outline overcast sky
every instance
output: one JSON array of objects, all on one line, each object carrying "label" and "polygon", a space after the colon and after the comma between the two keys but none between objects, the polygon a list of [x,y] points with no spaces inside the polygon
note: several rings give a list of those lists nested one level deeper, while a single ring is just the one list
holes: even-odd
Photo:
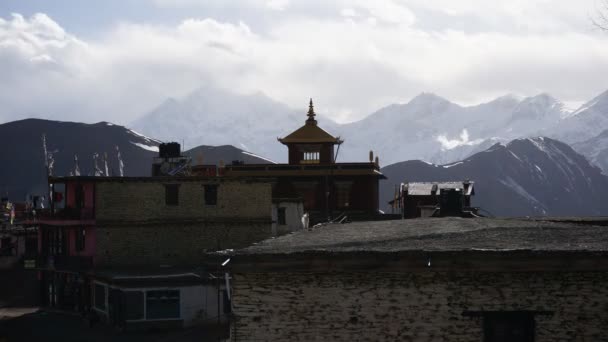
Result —
[{"label": "overcast sky", "polygon": [[318,109],[338,121],[354,121],[390,103],[407,101],[421,92],[432,92],[460,104],[477,104],[508,93],[525,96],[546,92],[573,107],[608,89],[608,33],[594,29],[590,20],[600,0],[241,0],[1,0],[0,5],[0,122],[31,117],[36,117],[93,122],[104,120],[126,125],[170,97],[180,98],[202,85],[212,85],[244,93],[261,92],[292,107],[305,110],[308,97],[314,97]]}]

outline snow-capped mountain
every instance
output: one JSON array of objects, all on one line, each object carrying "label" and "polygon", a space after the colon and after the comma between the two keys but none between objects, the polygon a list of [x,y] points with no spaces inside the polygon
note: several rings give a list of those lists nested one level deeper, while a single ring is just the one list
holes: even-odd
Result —
[{"label": "snow-capped mountain", "polygon": [[[521,99],[511,95],[504,96],[490,102],[475,106],[465,107],[454,104],[436,95],[423,93],[406,104],[388,106],[360,121],[346,125],[339,129],[346,140],[344,151],[345,158],[353,158],[370,149],[377,151],[381,159],[388,163],[410,159],[418,159],[439,163],[443,163],[461,159],[490,146],[498,141],[505,142],[518,137],[526,137],[556,125],[564,117],[568,115],[562,103],[546,94],[542,94],[532,97]],[[349,143],[349,137],[356,137],[354,142]]]},{"label": "snow-capped mountain", "polygon": [[574,143],[586,141],[596,137],[601,134],[604,130],[608,129],[608,91],[606,91],[583,105],[568,117],[561,121],[554,128],[546,130],[549,135],[567,143]]},{"label": "snow-capped mountain", "polygon": [[506,144],[499,143],[462,161],[444,165],[436,165],[418,161],[401,162],[382,168],[382,172],[388,177],[388,181],[381,182],[381,205],[392,199],[395,184],[408,181],[429,181],[470,180],[475,181],[476,194],[473,199],[473,205],[478,206],[497,216],[508,216],[543,215],[556,216],[579,215],[608,215],[608,177],[602,174],[598,168],[593,166],[581,155],[564,143],[552,139],[540,137],[514,140]]},{"label": "snow-capped mountain", "polygon": [[[184,142],[186,147],[202,145],[231,145],[260,154],[278,162],[287,160],[287,149],[275,139],[284,136],[304,124],[308,98],[302,98],[302,111],[295,111],[282,104],[275,101],[260,93],[249,95],[241,95],[217,88],[209,87],[202,87],[181,100],[169,99],[154,110],[140,118],[131,125],[136,130],[162,140]],[[326,118],[319,118],[325,128],[334,128],[336,124]]]},{"label": "snow-capped mountain", "polygon": [[[338,155],[338,161],[366,161],[370,150],[374,151],[383,165],[405,160],[418,159],[440,164],[460,160],[500,142],[505,143],[518,138],[546,136],[572,143],[592,139],[608,128],[608,90],[574,112],[566,109],[563,103],[547,94],[523,98],[512,95],[503,96],[489,102],[473,106],[460,106],[432,93],[422,93],[407,103],[389,105],[359,121],[346,124],[337,124],[326,117],[318,116],[319,125],[331,133],[345,140]],[[173,140],[184,142],[186,146],[231,144],[240,148],[257,153],[277,162],[286,162],[286,148],[277,142],[275,138],[285,136],[303,124],[307,107],[306,98],[299,109],[294,109],[273,100],[262,94],[242,95],[211,87],[203,87],[181,100],[169,99],[154,110],[136,121],[132,126],[143,133],[166,141]],[[598,158],[588,149],[580,148],[581,152],[594,162]]]},{"label": "snow-capped mountain", "polygon": [[573,144],[572,147],[578,152],[586,156],[591,162],[599,167],[603,170],[604,174],[608,175],[608,129],[607,129],[595,137],[585,141]]}]

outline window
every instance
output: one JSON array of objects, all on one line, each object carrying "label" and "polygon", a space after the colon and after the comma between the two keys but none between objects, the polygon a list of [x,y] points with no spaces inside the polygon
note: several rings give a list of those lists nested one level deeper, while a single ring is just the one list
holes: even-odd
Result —
[{"label": "window", "polygon": [[82,227],[76,231],[76,250],[78,251],[82,251],[85,249],[86,231],[84,227]]},{"label": "window", "polygon": [[312,164],[319,163],[320,152],[304,152],[303,154],[303,158],[302,163],[305,164]]},{"label": "window", "polygon": [[205,205],[217,205],[218,189],[218,185],[210,184],[208,185],[204,185],[204,195]]},{"label": "window", "polygon": [[25,247],[25,254],[28,255],[34,255],[38,254],[38,239],[34,237],[35,238],[26,238]]},{"label": "window", "polygon": [[147,291],[146,296],[146,319],[163,319],[180,318],[180,294],[179,290],[156,290],[154,291]]},{"label": "window", "polygon": [[106,287],[103,285],[99,284],[95,284],[94,291],[94,304],[96,308],[105,311],[106,307]]},{"label": "window", "polygon": [[277,213],[277,220],[279,225],[286,225],[286,208],[284,207],[279,207]]},{"label": "window", "polygon": [[165,201],[166,205],[168,205],[175,206],[179,204],[179,184],[166,184],[165,187]]},{"label": "window", "polygon": [[534,342],[534,337],[535,323],[533,314],[529,312],[496,312],[494,313],[484,313],[484,342],[506,342],[510,341],[529,342]]},{"label": "window", "polygon": [[135,320],[144,319],[144,299],[143,292],[139,291],[123,291],[124,304],[125,302],[124,308],[125,320]]}]

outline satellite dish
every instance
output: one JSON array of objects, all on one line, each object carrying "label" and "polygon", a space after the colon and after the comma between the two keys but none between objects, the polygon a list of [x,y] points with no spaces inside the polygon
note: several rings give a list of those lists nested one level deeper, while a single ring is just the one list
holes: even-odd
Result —
[{"label": "satellite dish", "polygon": [[160,170],[161,174],[166,174],[171,170],[171,166],[170,163],[165,161],[160,166]]}]

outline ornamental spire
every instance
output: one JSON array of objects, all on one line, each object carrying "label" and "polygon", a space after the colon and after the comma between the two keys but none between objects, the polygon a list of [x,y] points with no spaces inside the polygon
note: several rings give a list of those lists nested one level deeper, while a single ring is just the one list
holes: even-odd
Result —
[{"label": "ornamental spire", "polygon": [[315,115],[314,108],[312,99],[311,97],[309,104],[309,109],[307,114],[308,118],[306,121],[308,123],[316,124],[316,118],[315,120],[316,113]]}]

